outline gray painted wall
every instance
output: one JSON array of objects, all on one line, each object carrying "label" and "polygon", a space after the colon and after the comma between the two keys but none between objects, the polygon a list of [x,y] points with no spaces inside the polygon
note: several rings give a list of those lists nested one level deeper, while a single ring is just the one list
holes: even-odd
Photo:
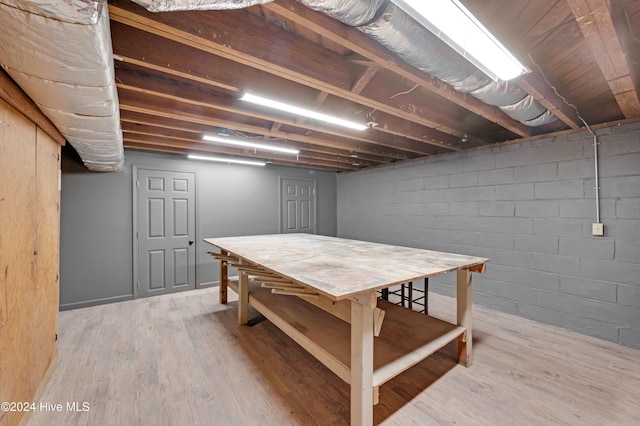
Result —
[{"label": "gray painted wall", "polygon": [[[601,207],[601,220],[605,225],[605,237],[591,236],[591,223],[595,222],[593,138],[585,133],[481,150],[367,171],[338,175],[338,235],[344,237],[490,257],[486,275],[474,274],[474,302],[504,311],[640,349],[640,124],[609,128],[599,131]],[[430,289],[449,295],[454,295],[453,276],[431,280]]]},{"label": "gray painted wall", "polygon": [[317,221],[319,234],[335,236],[337,227],[336,216],[336,174],[293,168],[270,166],[263,168],[248,166],[220,164],[186,160],[183,156],[127,150],[124,170],[119,173],[93,173],[86,170],[74,154],[66,149],[62,163],[60,309],[69,309],[129,299],[133,297],[133,260],[132,166],[197,172],[197,286],[213,285],[217,280],[217,263],[205,253],[212,248],[200,240],[207,237],[279,233],[279,199],[280,177],[313,178],[317,179]]}]

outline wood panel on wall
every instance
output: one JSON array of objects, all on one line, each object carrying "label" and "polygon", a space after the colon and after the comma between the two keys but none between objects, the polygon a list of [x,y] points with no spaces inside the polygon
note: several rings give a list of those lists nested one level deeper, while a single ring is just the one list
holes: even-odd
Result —
[{"label": "wood panel on wall", "polygon": [[[0,386],[0,401],[35,401],[53,367],[57,351],[57,322],[59,258],[59,202],[58,172],[60,164],[60,146],[32,122],[0,99]],[[23,412],[0,412],[0,426],[15,425],[24,421]]]}]

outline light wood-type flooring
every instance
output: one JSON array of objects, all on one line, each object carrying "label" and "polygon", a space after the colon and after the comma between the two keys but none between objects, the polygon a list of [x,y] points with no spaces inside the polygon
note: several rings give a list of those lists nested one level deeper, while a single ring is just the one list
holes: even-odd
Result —
[{"label": "light wood-type flooring", "polygon": [[[251,327],[237,325],[236,302],[220,306],[216,289],[208,289],[62,312],[59,319],[59,356],[57,367],[38,403],[63,404],[63,412],[35,411],[27,425],[347,425],[349,421],[349,387],[266,320]],[[455,347],[450,345],[381,387],[379,404],[373,410],[376,425],[640,425],[640,350],[635,350],[474,305],[474,365],[468,369],[455,363]],[[430,294],[430,310],[433,315],[450,321],[455,318],[453,298]],[[67,411],[66,402],[75,402],[79,411]]]}]

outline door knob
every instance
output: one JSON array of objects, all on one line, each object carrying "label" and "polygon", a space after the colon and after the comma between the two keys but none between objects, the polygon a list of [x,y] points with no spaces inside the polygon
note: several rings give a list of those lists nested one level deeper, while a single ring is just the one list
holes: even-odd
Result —
[{"label": "door knob", "polygon": [[190,245],[190,246],[194,244],[194,241],[193,240],[189,240],[188,244]]}]

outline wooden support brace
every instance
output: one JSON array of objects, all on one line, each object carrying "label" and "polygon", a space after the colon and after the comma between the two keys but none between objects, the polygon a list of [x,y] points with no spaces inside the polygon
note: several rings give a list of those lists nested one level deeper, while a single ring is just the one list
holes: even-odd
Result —
[{"label": "wooden support brace", "polygon": [[[263,283],[260,283],[262,288],[275,289],[304,289],[304,287],[291,284],[287,283],[267,283],[261,282]],[[258,281],[252,280],[256,283]]]},{"label": "wooden support brace", "polygon": [[376,307],[377,308],[374,308],[373,316],[374,324],[374,336],[377,337],[381,334],[380,333],[385,315],[385,311],[381,309]]},{"label": "wooden support brace", "polygon": [[305,289],[297,289],[293,288],[289,289],[275,289],[275,288],[270,291],[274,294],[283,295],[297,296],[312,297],[318,297],[320,293],[310,291]]}]

